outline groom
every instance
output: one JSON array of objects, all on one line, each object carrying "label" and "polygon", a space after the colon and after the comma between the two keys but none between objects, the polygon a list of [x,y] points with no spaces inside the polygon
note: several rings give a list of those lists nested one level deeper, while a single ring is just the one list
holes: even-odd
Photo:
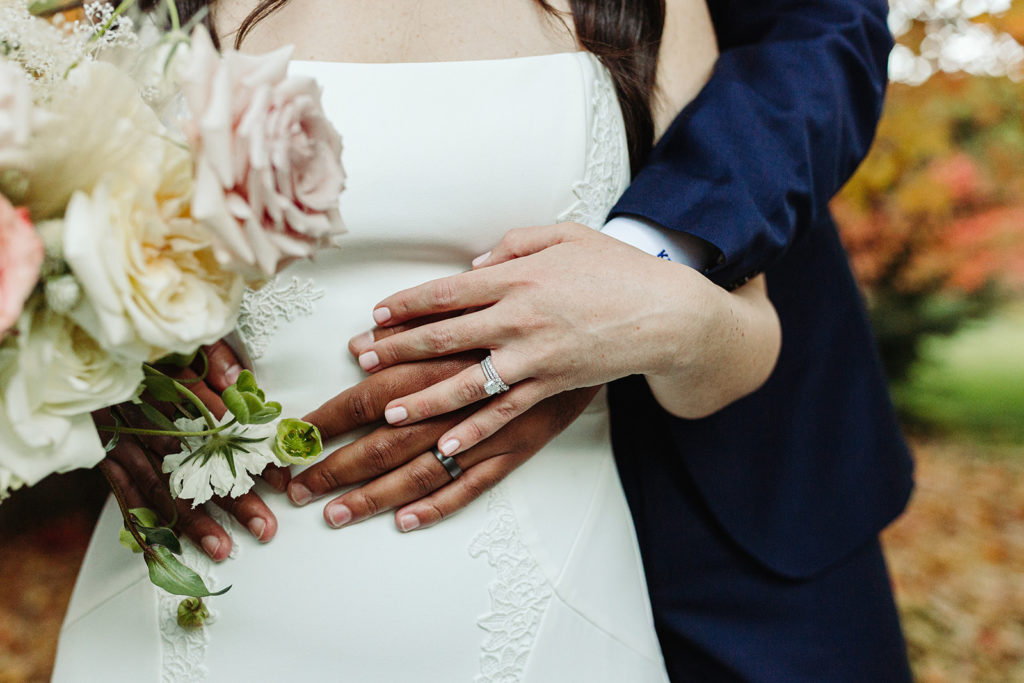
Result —
[{"label": "groom", "polygon": [[[881,109],[890,39],[883,0],[709,0],[721,54],[709,83],[670,127],[611,214],[635,221],[610,227],[636,236],[656,254],[681,256],[723,287],[732,288],[763,271],[782,324],[784,345],[775,372],[762,389],[710,417],[692,421],[674,419],[656,405],[641,378],[628,378],[612,384],[610,395],[617,460],[641,545],[656,624],[673,681],[908,681],[911,675],[876,534],[903,509],[911,488],[911,464],[891,410],[862,305],[826,205],[866,153]],[[347,460],[299,474],[288,489],[293,500],[328,493],[332,487],[365,478],[367,459],[386,457],[394,467],[423,453],[457,417],[400,428],[383,427],[346,448]],[[380,419],[385,403],[460,369],[458,358],[382,370],[319,413],[337,432]],[[537,450],[590,400],[585,392],[551,399],[488,441],[496,454],[491,484]],[[437,501],[439,520],[482,493],[481,481],[465,476],[444,489],[455,492]],[[256,498],[235,503],[234,512],[247,527],[259,520],[263,541],[273,536],[273,517]],[[399,476],[372,482],[381,500],[410,501]],[[211,520],[188,513],[185,526],[204,539],[224,534]]]}]

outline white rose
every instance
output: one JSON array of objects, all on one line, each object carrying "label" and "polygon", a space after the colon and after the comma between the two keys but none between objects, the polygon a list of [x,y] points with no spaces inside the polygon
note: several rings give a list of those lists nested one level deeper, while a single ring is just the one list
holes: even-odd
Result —
[{"label": "white rose", "polygon": [[214,255],[209,232],[188,216],[191,182],[191,160],[187,152],[157,136],[151,137],[134,172],[102,181],[90,194],[75,192],[65,210],[63,255],[85,294],[83,303],[70,314],[107,349],[132,359],[152,361],[171,353],[189,353],[226,335],[235,325],[244,287],[241,275],[223,269]]},{"label": "white rose", "polygon": [[141,364],[119,360],[105,352],[92,338],[65,316],[54,314],[44,306],[37,306],[23,314],[18,326],[18,336],[0,352],[0,466],[30,486],[51,473],[92,466],[104,457],[104,451],[90,415],[92,411],[127,400],[135,394],[142,379]]},{"label": "white rose", "polygon": [[0,466],[0,502],[9,497],[11,492],[23,486],[24,482],[4,467]]},{"label": "white rose", "polygon": [[22,69],[0,58],[0,169],[25,167],[28,162],[26,151],[34,119],[34,107],[31,89]]}]

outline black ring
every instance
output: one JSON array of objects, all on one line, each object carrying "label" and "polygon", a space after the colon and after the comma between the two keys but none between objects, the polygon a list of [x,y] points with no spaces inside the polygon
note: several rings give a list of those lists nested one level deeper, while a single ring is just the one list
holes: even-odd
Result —
[{"label": "black ring", "polygon": [[431,451],[446,470],[451,477],[453,481],[463,474],[463,470],[458,465],[453,457],[443,455],[436,446],[432,447]]}]

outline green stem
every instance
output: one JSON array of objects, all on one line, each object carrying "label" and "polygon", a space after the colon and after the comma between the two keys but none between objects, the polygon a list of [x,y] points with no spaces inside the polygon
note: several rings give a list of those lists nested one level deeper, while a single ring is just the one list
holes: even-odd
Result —
[{"label": "green stem", "polygon": [[172,29],[176,32],[180,30],[180,20],[177,8],[174,0],[167,0],[167,4],[171,22]]},{"label": "green stem", "polygon": [[144,551],[149,549],[149,545],[136,528],[130,511],[124,499],[124,493],[120,486],[116,481],[110,469],[110,464],[107,460],[103,460],[99,463],[98,467],[108,481],[124,519],[124,525],[139,545]]},{"label": "green stem", "polygon": [[[164,482],[165,489],[171,502],[172,520],[166,525],[172,529],[178,520],[178,511],[175,499],[167,483],[167,478],[162,471],[161,464],[158,460],[160,456],[156,454],[146,441],[134,435],[134,440],[144,454],[157,480]],[[110,409],[126,424],[130,423],[119,405]]]},{"label": "green stem", "polygon": [[[176,379],[172,378],[149,364],[144,364],[143,368],[145,372],[166,377],[172,381],[175,388],[178,392],[198,409],[205,420],[210,429],[215,429],[217,425],[217,420],[202,401],[202,400]],[[217,433],[215,431],[208,433]]]},{"label": "green stem", "polygon": [[176,437],[201,436],[207,436],[219,433],[238,422],[234,420],[219,426],[214,426],[209,429],[191,432],[187,431],[147,429],[126,427],[121,427],[106,425],[97,425],[98,430],[107,432],[148,436],[169,436]]}]

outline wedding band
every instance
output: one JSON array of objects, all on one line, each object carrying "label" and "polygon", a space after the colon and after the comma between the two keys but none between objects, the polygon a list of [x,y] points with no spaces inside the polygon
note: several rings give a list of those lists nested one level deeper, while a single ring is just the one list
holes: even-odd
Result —
[{"label": "wedding band", "polygon": [[485,378],[485,382],[483,387],[488,396],[492,396],[509,390],[509,386],[501,379],[493,365],[491,355],[489,355],[481,361],[481,365]]},{"label": "wedding band", "polygon": [[431,449],[431,451],[446,470],[454,482],[463,472],[456,462],[453,456],[444,456],[436,446]]}]

